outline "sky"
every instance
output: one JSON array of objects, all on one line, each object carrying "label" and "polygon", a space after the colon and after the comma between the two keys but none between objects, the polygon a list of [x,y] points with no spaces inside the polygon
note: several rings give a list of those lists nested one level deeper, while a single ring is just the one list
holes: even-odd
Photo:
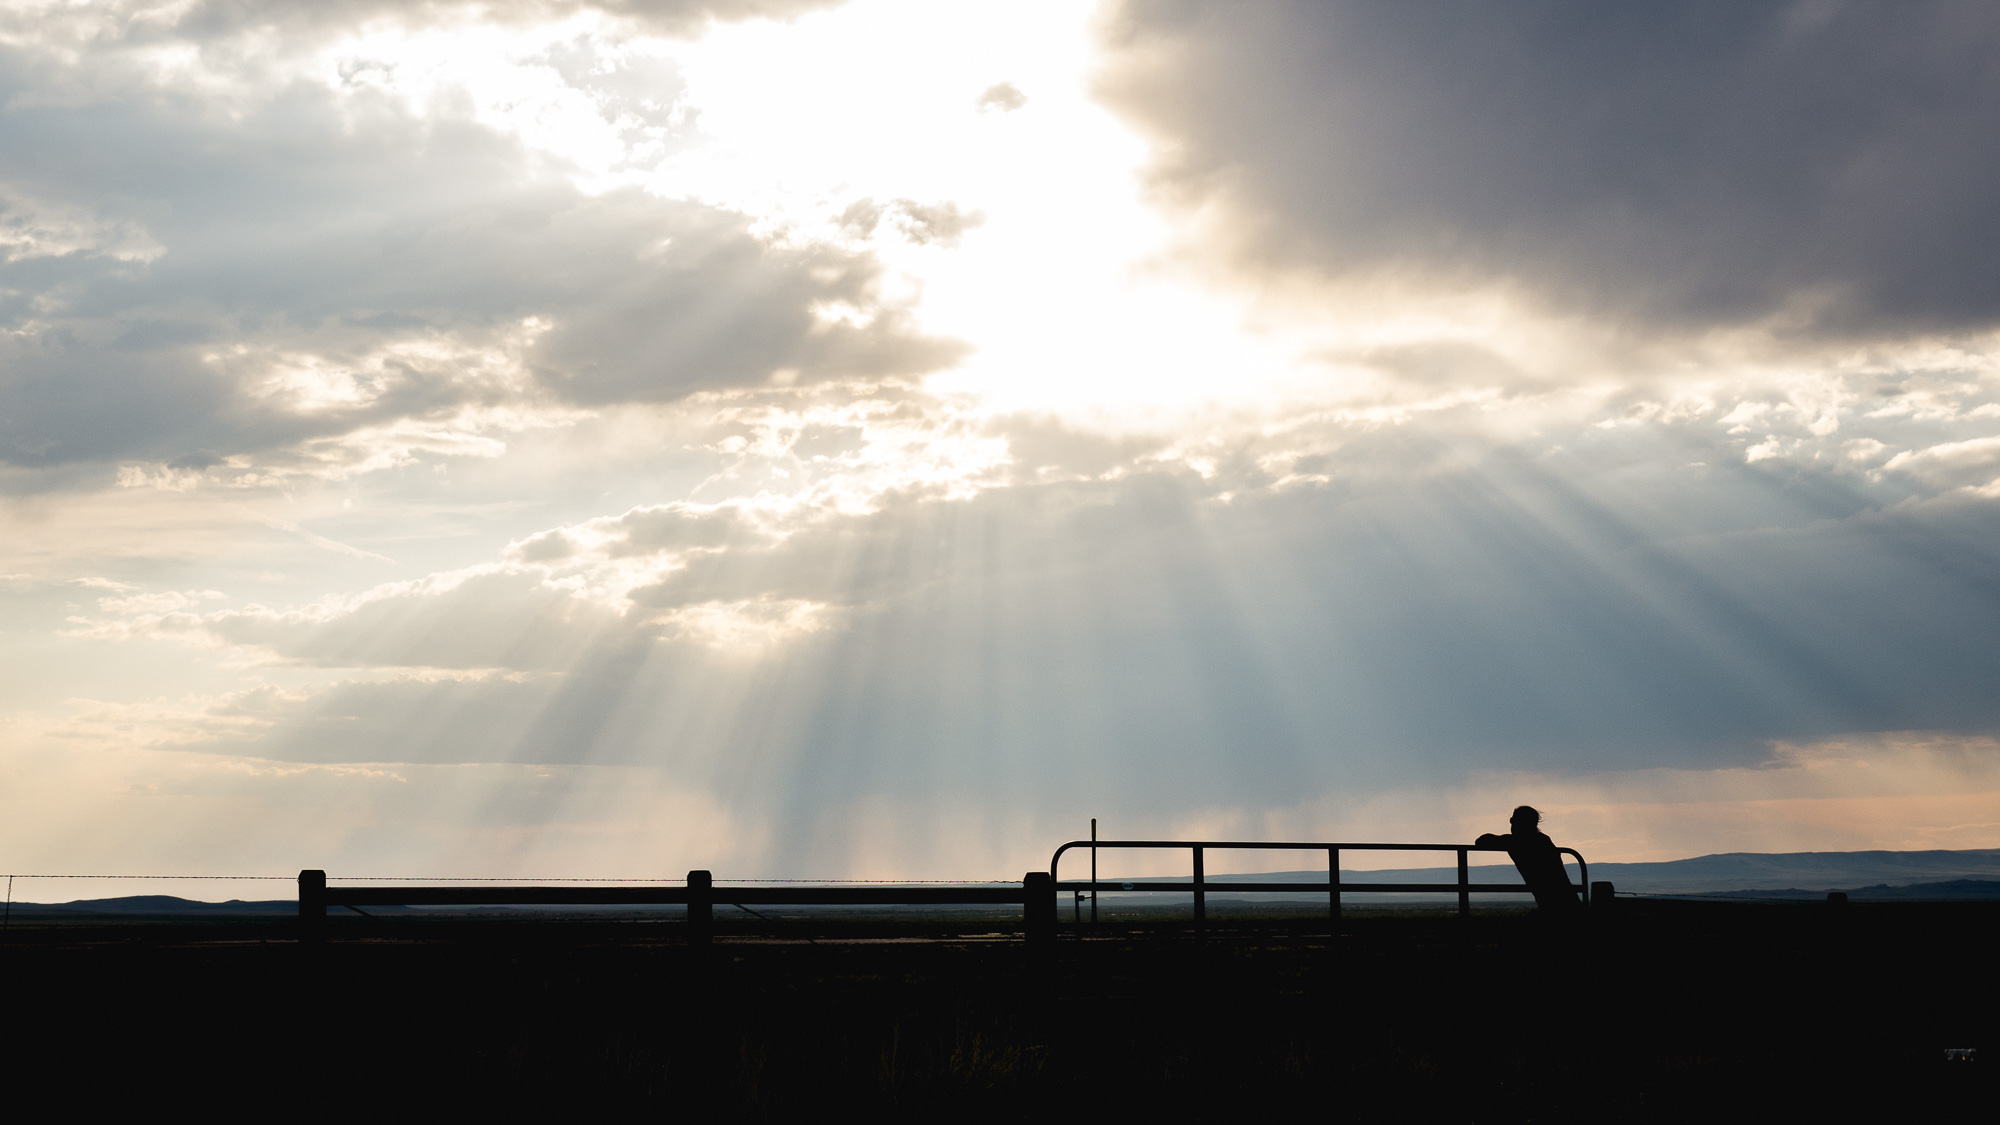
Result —
[{"label": "sky", "polygon": [[[1454,841],[1501,828],[1519,802],[1592,860],[1646,861],[1717,852],[2000,847],[2000,143],[2000,11],[1979,3],[912,3],[899,0],[461,3],[16,0],[0,10],[0,866],[11,872],[553,877],[1017,878],[1098,819],[1105,837]],[[29,898],[83,897],[139,884],[45,882]]]}]

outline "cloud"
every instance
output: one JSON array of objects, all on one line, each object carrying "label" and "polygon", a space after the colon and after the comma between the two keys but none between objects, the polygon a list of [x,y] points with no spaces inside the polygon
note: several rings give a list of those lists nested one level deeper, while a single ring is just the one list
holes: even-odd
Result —
[{"label": "cloud", "polygon": [[1942,443],[1919,450],[1908,450],[1895,454],[1883,466],[1887,471],[1910,473],[1935,484],[1983,487],[1990,491],[2000,484],[2000,437],[1986,437],[1963,441]]},{"label": "cloud", "polygon": [[[867,253],[821,245],[778,246],[753,236],[746,215],[628,188],[580,186],[573,167],[518,121],[492,119],[442,85],[429,101],[338,77],[298,45],[274,62],[247,50],[262,23],[299,21],[291,6],[200,6],[164,23],[136,11],[92,32],[19,31],[0,47],[0,146],[10,167],[0,204],[0,462],[23,468],[124,462],[140,482],[356,474],[420,456],[490,456],[510,432],[608,405],[676,400],[701,390],[762,385],[781,368],[791,382],[922,373],[955,362],[964,346],[925,336],[879,287],[880,268]],[[634,159],[660,160],[662,143],[688,128],[670,66],[621,48],[623,31],[585,26],[547,35],[570,54],[509,62],[550,88],[546,109],[627,133]],[[311,17],[321,46],[378,24],[389,10],[354,4]],[[915,237],[949,241],[972,220],[948,206],[900,212]],[[179,45],[202,53],[203,70],[163,75],[155,67]],[[646,9],[669,24],[709,18],[716,6]],[[517,16],[547,18],[566,5],[528,5]]]},{"label": "cloud", "polygon": [[1989,186],[2000,173],[2000,155],[1979,140],[2000,124],[2000,81],[1988,63],[2000,41],[2000,17],[1978,5],[1721,4],[1635,7],[1552,0],[1529,4],[1270,4],[1243,11],[1180,3],[1124,4],[1103,22],[1110,57],[1099,79],[1103,96],[1154,140],[1153,187],[1243,270],[1301,272],[1346,283],[1512,291],[1551,308],[1669,333],[1755,323],[1832,338],[1989,328],[2000,321],[2000,268],[1966,232],[1994,227],[2000,208]]},{"label": "cloud", "polygon": [[[763,843],[762,825],[738,819],[710,793],[698,791],[656,769],[495,764],[434,766],[280,762],[237,755],[227,745],[214,752],[144,748],[130,736],[195,713],[256,708],[250,699],[191,700],[175,714],[76,703],[61,718],[25,723],[0,716],[8,753],[0,764],[0,838],[24,869],[45,872],[131,871],[131,856],[148,855],[152,872],[290,876],[306,863],[342,874],[398,877],[527,875],[647,878],[677,877],[695,865],[749,874]],[[16,886],[14,898],[56,900],[158,891],[158,884],[40,879]],[[177,892],[198,898],[245,897],[242,884],[189,881]],[[271,853],[245,853],[245,841],[262,842]]]},{"label": "cloud", "polygon": [[463,25],[474,21],[504,24],[549,24],[595,12],[655,34],[696,35],[710,22],[788,18],[833,5],[839,0],[503,0],[431,0],[415,5],[391,0],[329,0],[304,6],[280,0],[196,0],[190,3],[159,5],[146,0],[111,0],[87,5],[32,3],[16,6],[9,30],[14,36],[77,46],[109,45],[141,50],[167,43],[224,44],[261,35],[267,51],[273,38],[295,49],[391,17],[419,25]]},{"label": "cloud", "polygon": [[1529,800],[1544,813],[1544,826],[1560,843],[1580,849],[1592,863],[1664,860],[1737,851],[1777,852],[1881,849],[1980,848],[2000,837],[2000,744],[1990,736],[1954,736],[1920,732],[1893,732],[1804,744],[1774,743],[1761,760],[1738,766],[1564,774],[1503,771],[1473,775],[1462,784],[1334,795],[1276,808],[1214,806],[1183,815],[1175,826],[1182,838],[1325,838],[1329,824],[1344,826],[1341,838],[1454,840],[1491,830],[1512,806]]},{"label": "cloud", "polygon": [[491,670],[544,671],[562,668],[604,630],[623,632],[616,616],[574,590],[546,584],[543,571],[489,566],[432,575],[417,581],[388,583],[354,596],[280,609],[255,604],[205,612],[126,599],[100,608],[125,611],[122,617],[79,621],[87,633],[109,639],[181,639],[206,647],[236,647],[251,650],[269,661],[341,668],[446,670],[482,674]]},{"label": "cloud", "polygon": [[1028,99],[1019,89],[1009,82],[1002,82],[991,85],[983,91],[974,104],[982,112],[997,110],[1008,112],[1022,108],[1026,104]]},{"label": "cloud", "polygon": [[[1480,402],[1433,410],[1417,424],[1337,412],[1288,417],[1283,425],[1114,441],[1036,416],[997,418],[903,388],[823,387],[719,394],[687,407],[711,419],[685,438],[712,455],[714,501],[682,499],[525,531],[477,564],[297,604],[239,605],[185,584],[93,589],[71,637],[121,645],[194,643],[287,686],[94,719],[95,738],[126,728],[181,751],[320,765],[655,770],[770,831],[768,855],[796,866],[853,844],[860,810],[962,809],[1045,827],[1069,812],[1186,829],[1210,814],[1351,823],[1435,825],[1422,792],[1519,803],[1495,771],[1584,809],[1612,801],[1590,778],[1619,773],[1628,792],[1662,769],[1736,777],[1769,761],[1772,746],[1907,729],[1991,735],[2000,725],[1987,678],[2000,628],[1991,499],[1886,461],[1907,442],[1849,457],[1857,431],[1899,438],[1911,416],[1840,412],[1841,427],[1813,435],[1825,414],[1809,388],[1738,415],[1733,399],[1611,426],[1577,421],[1531,438],[1487,433]],[[1645,851],[1676,840],[1657,811],[1622,836],[1599,810],[1586,830],[1606,848]],[[1776,430],[1791,451],[1747,464],[1744,451]],[[1943,386],[1949,377],[1911,374],[1896,387]],[[1802,834],[1810,811],[1785,806]]]},{"label": "cloud", "polygon": [[[1112,439],[1038,415],[994,416],[965,401],[884,383],[731,391],[688,400],[685,437],[708,473],[683,499],[521,532],[483,562],[293,606],[182,604],[185,593],[123,590],[71,624],[73,634],[115,641],[176,640],[229,651],[231,661],[345,670],[344,705],[379,689],[399,716],[429,692],[461,729],[495,715],[536,715],[494,730],[510,761],[640,761],[683,711],[700,715],[713,753],[810,756],[829,738],[874,741],[855,761],[856,786],[915,784],[938,741],[1087,778],[1135,769],[1155,750],[1186,773],[1154,781],[1169,804],[1208,786],[1252,797],[1296,785],[1372,784],[1486,768],[1589,770],[1753,759],[1770,740],[1897,729],[1991,730],[1997,719],[1977,670],[1987,666],[1992,500],[1964,487],[1992,476],[1978,398],[1991,381],[1962,353],[1830,376],[1711,381],[1679,398],[1622,397],[1568,414],[1537,405],[1560,395],[1485,352],[1440,347],[1349,356],[1427,381],[1430,365],[1501,382],[1501,394],[1292,412],[1259,424]],[[438,761],[445,744],[371,741],[388,760]],[[310,728],[273,726],[260,752],[279,757]],[[1535,417],[1535,429],[1494,425],[1510,409]],[[527,702],[473,704],[483,692]]]},{"label": "cloud", "polygon": [[[1928,7],[1871,32],[1872,10],[1567,8],[1136,7],[1111,13],[1099,89],[1154,142],[1150,153],[1078,92],[1087,46],[995,8],[1010,34],[912,61],[892,50],[909,13],[865,6],[783,27],[709,28],[705,7],[661,7],[645,27],[609,8],[234,4],[0,15],[0,482],[17,528],[5,630],[26,746],[137,750],[122,778],[178,798],[228,790],[303,807],[349,799],[449,839],[644,833],[613,798],[622,777],[796,876],[917,855],[1000,855],[1098,815],[1195,834],[1368,824],[1408,839],[1545,790],[1606,848],[1663,848],[1672,803],[1719,825],[1763,800],[1808,834],[1811,799],[1852,800],[1869,770],[1778,750],[1901,730],[1990,747],[2000,559],[2000,347],[1979,272],[1939,231],[1984,229],[1984,154],[1937,127],[1981,135],[1983,98],[1957,43],[1984,44],[1978,11]],[[1940,829],[1991,822],[1986,799],[1910,812]],[[1907,201],[1867,173],[1909,142]],[[1644,832],[1610,824],[1652,789]],[[1144,166],[1160,212],[1138,205],[1130,172]]]},{"label": "cloud", "polygon": [[95,257],[120,262],[151,262],[165,251],[140,226],[128,220],[110,219],[60,201],[32,200],[21,189],[0,187],[0,261],[11,262],[42,258]]},{"label": "cloud", "polygon": [[911,244],[920,246],[935,244],[947,248],[955,246],[964,233],[983,224],[985,217],[981,212],[965,212],[954,202],[948,200],[926,205],[910,199],[898,199],[885,204],[864,198],[850,203],[838,217],[838,224],[845,232],[864,239],[872,236],[886,218]]},{"label": "cloud", "polygon": [[[1863,478],[1770,476],[1754,466],[1694,473],[1659,471],[1624,439],[1534,462],[1509,449],[1414,478],[1345,472],[1338,460],[1320,464],[1325,481],[1289,484],[1245,458],[1223,458],[1209,477],[1169,464],[1109,478],[991,488],[967,498],[882,493],[868,511],[647,508],[518,540],[505,562],[294,610],[175,611],[137,619],[153,630],[196,630],[211,643],[260,646],[288,661],[364,669],[458,668],[484,679],[361,681],[341,689],[340,721],[282,727],[259,752],[286,758],[293,738],[355,721],[368,694],[385,692],[382,715],[439,715],[371,735],[372,760],[454,761],[484,728],[504,761],[644,761],[688,753],[658,739],[700,716],[702,761],[776,756],[789,783],[842,789],[974,786],[984,770],[1087,787],[1136,776],[1163,806],[1225,791],[1254,803],[1294,789],[1452,779],[1479,768],[1577,772],[1755,762],[1770,742],[1872,730],[1994,731],[2000,721],[1984,672],[1996,657],[1990,503],[1974,499],[1870,506]],[[807,767],[830,753],[846,763],[837,783]],[[568,550],[530,557],[558,534]]]}]

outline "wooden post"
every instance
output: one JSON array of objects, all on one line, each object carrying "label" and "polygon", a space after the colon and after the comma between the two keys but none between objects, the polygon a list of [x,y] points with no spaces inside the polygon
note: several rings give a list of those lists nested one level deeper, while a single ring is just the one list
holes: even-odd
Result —
[{"label": "wooden post", "polygon": [[688,894],[687,913],[688,940],[691,945],[704,946],[711,941],[713,924],[713,893],[712,872],[705,870],[690,870],[686,882]]},{"label": "wooden post", "polygon": [[1097,850],[1096,843],[1098,835],[1097,828],[1097,818],[1093,817],[1091,821],[1091,884],[1090,895],[1092,904],[1091,921],[1096,924],[1099,920],[1098,901],[1099,892],[1098,881]]},{"label": "wooden post", "polygon": [[301,870],[298,877],[298,903],[299,941],[308,943],[319,941],[323,937],[327,910],[326,891],[327,879],[324,870]]},{"label": "wooden post", "polygon": [[1615,891],[1613,883],[1606,881],[1590,883],[1589,906],[1594,913],[1603,914],[1610,910],[1615,899]]},{"label": "wooden post", "polygon": [[1025,936],[1031,946],[1044,947],[1052,943],[1055,937],[1057,913],[1056,887],[1049,872],[1030,872],[1025,874],[1023,882],[1024,898],[1024,920]]},{"label": "wooden post", "polygon": [[1458,912],[1461,917],[1468,917],[1470,910],[1470,894],[1465,888],[1469,885],[1469,870],[1468,849],[1461,848],[1457,850],[1458,862]]},{"label": "wooden post", "polygon": [[1195,922],[1200,923],[1205,922],[1205,898],[1204,849],[1196,844],[1193,848],[1193,909]]}]

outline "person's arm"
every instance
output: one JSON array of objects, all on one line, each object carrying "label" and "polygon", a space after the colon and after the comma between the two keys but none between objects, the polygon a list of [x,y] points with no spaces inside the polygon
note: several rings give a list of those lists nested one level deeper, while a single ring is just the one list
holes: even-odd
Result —
[{"label": "person's arm", "polygon": [[1511,845],[1511,835],[1501,834],[1483,833],[1474,841],[1474,845],[1479,847],[1494,846],[1507,847]]}]

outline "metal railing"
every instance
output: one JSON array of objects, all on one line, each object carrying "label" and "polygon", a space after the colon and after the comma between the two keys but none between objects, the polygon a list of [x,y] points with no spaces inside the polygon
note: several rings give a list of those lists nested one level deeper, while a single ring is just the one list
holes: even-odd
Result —
[{"label": "metal railing", "polygon": [[329,886],[324,870],[304,870],[298,875],[300,933],[306,941],[322,937],[329,907],[553,905],[685,905],[691,941],[707,942],[713,931],[713,909],[716,905],[753,906],[776,905],[862,906],[869,905],[1015,905],[1023,908],[1024,933],[1033,941],[1053,935],[1056,897],[1049,874],[1030,871],[1021,882],[982,886],[812,885],[774,886],[715,885],[708,870],[689,871],[685,885],[604,886],[570,885],[511,886],[419,885]]},{"label": "metal railing", "polygon": [[[1192,894],[1195,920],[1206,918],[1206,895],[1210,890],[1249,893],[1327,893],[1330,918],[1340,918],[1342,893],[1457,893],[1459,914],[1469,914],[1471,894],[1532,894],[1526,883],[1470,883],[1469,852],[1507,852],[1502,845],[1341,842],[1187,841],[1155,840],[1074,840],[1059,846],[1052,858],[1049,871],[1057,894],[1090,895],[1092,920],[1097,920],[1097,896],[1101,890]],[[1212,881],[1205,874],[1205,852],[1212,850],[1316,851],[1327,854],[1329,877],[1325,883]],[[1456,853],[1458,880],[1454,883],[1346,882],[1340,874],[1340,856],[1344,851],[1431,851]],[[1188,881],[1108,881],[1097,878],[1097,849],[1189,849],[1192,853],[1192,878]],[[1073,848],[1092,851],[1092,878],[1086,881],[1062,882],[1058,876],[1061,857]],[[1580,870],[1581,884],[1570,884],[1582,905],[1589,902],[1587,861],[1574,849],[1559,847],[1556,851],[1574,858]]]}]

